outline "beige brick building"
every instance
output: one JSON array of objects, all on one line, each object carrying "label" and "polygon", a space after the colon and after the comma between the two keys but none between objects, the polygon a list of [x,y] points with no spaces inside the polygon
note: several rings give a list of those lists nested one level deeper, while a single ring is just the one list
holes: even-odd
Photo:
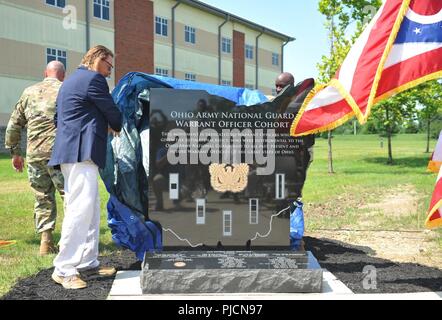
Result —
[{"label": "beige brick building", "polygon": [[[106,15],[103,16],[103,6],[100,6],[100,17],[94,17],[94,1],[76,0],[0,0],[0,71],[0,126],[6,126],[9,117],[24,88],[42,80],[44,68],[48,61],[56,59],[64,62],[67,68],[68,74],[77,68],[87,48],[96,44],[102,44],[114,50],[114,23],[113,8],[110,8],[110,15],[108,21]],[[97,6],[95,15],[99,15]],[[4,143],[2,139],[1,144],[2,148]],[[110,3],[103,0],[104,4]]]},{"label": "beige brick building", "polygon": [[[115,73],[110,80],[110,88],[127,72],[138,71],[203,82],[253,88],[257,88],[266,94],[272,94],[274,79],[282,69],[284,45],[295,39],[196,0],[0,0],[0,114],[0,127],[5,127],[14,106],[24,88],[41,80],[43,76],[43,70],[47,62],[56,59],[65,63],[69,75],[78,65],[87,48],[101,43],[115,52]],[[5,144],[2,137],[0,148]]]}]

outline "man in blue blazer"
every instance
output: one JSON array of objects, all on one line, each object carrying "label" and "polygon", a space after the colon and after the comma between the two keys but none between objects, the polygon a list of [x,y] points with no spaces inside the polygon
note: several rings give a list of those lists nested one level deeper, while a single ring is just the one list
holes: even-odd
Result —
[{"label": "man in blue blazer", "polygon": [[81,65],[64,83],[60,89],[57,99],[57,130],[55,143],[49,165],[54,166],[60,165],[65,181],[65,216],[63,222],[59,253],[54,261],[55,268],[52,278],[55,282],[67,289],[80,289],[87,286],[87,278],[91,276],[111,276],[117,271],[113,268],[99,267],[98,254],[100,215],[100,204],[98,188],[98,169],[105,166],[108,130],[116,134],[122,129],[122,117],[121,113],[113,101],[105,78],[110,76],[113,68],[113,53],[108,49],[102,46],[96,46],[88,51],[84,57]]}]

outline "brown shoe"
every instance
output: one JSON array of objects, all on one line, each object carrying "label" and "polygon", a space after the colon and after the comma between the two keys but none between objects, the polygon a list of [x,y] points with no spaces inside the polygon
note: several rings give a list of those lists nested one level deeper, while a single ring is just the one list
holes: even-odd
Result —
[{"label": "brown shoe", "polygon": [[63,282],[63,277],[59,276],[53,272],[51,278],[58,284],[62,284]]},{"label": "brown shoe", "polygon": [[95,268],[83,271],[79,271],[82,278],[90,280],[91,279],[109,277],[114,276],[117,272],[115,268],[111,267],[99,267]]},{"label": "brown shoe", "polygon": [[57,284],[61,284],[65,289],[82,289],[87,287],[87,283],[84,281],[77,275],[70,276],[66,277],[59,276],[53,272],[52,277],[52,278]]},{"label": "brown shoe", "polygon": [[58,250],[54,243],[52,234],[52,230],[48,230],[41,233],[41,240],[39,254],[42,256],[50,254],[54,254],[58,252]]}]

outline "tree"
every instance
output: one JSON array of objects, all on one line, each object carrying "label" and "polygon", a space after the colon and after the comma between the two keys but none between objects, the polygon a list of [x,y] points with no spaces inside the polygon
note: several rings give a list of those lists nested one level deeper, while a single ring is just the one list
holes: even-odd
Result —
[{"label": "tree", "polygon": [[[441,94],[441,81],[432,81],[402,93],[378,104],[372,111],[372,116],[365,131],[378,132],[386,136],[388,140],[388,163],[393,163],[393,156],[391,138],[393,134],[399,132],[400,128],[411,131],[416,131],[417,120],[425,121],[427,129],[427,153],[429,149],[431,134],[431,124],[436,121],[440,121],[442,99]],[[332,78],[347,55],[353,43],[361,33],[366,25],[370,21],[381,5],[382,0],[319,0],[319,11],[327,17],[326,27],[330,33],[330,39],[332,44],[330,56],[323,56],[318,66],[320,82],[326,83]],[[415,111],[418,106],[423,107],[419,112]],[[331,155],[331,140],[329,146]],[[402,127],[406,122],[406,128]],[[346,35],[351,33],[351,37]]]},{"label": "tree", "polygon": [[[319,0],[319,12],[326,17],[325,27],[329,32],[329,38],[331,42],[331,51],[330,55],[322,56],[321,61],[317,66],[319,71],[319,76],[318,80],[323,83],[327,83],[334,76],[344,60],[356,39],[357,39],[365,27],[371,20],[383,1],[380,0]],[[346,36],[350,32],[349,27],[356,23],[356,25],[352,35]]]},{"label": "tree", "polygon": [[412,118],[415,113],[415,107],[416,105],[414,96],[412,91],[406,91],[381,102],[374,107],[372,111],[372,116],[375,120],[378,132],[387,138],[388,150],[388,157],[387,164],[394,164],[393,158],[392,143],[391,139],[394,134],[399,132],[402,125],[405,119]]},{"label": "tree", "polygon": [[426,152],[430,153],[431,127],[432,122],[438,119],[442,113],[442,85],[439,80],[435,80],[420,85],[412,90],[412,94],[414,98],[419,105],[423,107],[418,113],[419,119],[425,123],[427,136]]},{"label": "tree", "polygon": [[[331,45],[330,55],[322,57],[321,62],[318,64],[319,76],[318,80],[323,83],[328,83],[336,73],[350,50],[351,46],[360,34],[367,23],[381,5],[381,0],[319,0],[319,12],[327,17],[325,26],[329,31],[329,37]],[[332,132],[328,131],[328,167],[329,173],[334,173],[333,167],[332,146]],[[346,35],[348,27],[356,22],[356,30],[352,37],[347,38]]]}]

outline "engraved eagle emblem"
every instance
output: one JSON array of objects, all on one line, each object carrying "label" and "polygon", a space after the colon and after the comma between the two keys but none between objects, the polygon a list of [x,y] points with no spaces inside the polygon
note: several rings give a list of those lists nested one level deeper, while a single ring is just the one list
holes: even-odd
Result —
[{"label": "engraved eagle emblem", "polygon": [[242,191],[246,188],[248,183],[249,165],[247,164],[235,164],[231,165],[221,164],[210,164],[209,170],[211,177],[211,184],[213,189],[218,192],[229,192],[238,193]]}]

